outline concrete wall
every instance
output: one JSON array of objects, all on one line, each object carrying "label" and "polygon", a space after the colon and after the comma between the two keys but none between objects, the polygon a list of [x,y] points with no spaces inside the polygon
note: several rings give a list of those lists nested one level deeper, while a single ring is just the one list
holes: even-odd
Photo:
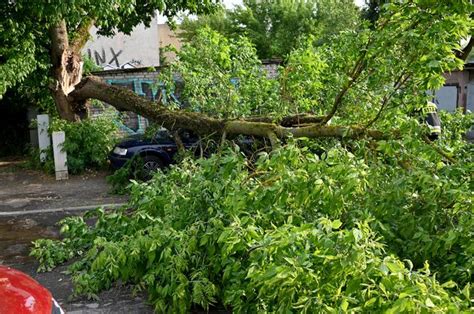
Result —
[{"label": "concrete wall", "polygon": [[143,24],[137,25],[130,35],[119,33],[112,37],[106,37],[98,35],[96,27],[91,29],[92,40],[87,43],[82,53],[89,56],[97,64],[105,69],[103,70],[119,68],[133,68],[155,66],[160,65],[159,56],[158,27],[156,18],[152,20],[149,28],[145,28]]}]

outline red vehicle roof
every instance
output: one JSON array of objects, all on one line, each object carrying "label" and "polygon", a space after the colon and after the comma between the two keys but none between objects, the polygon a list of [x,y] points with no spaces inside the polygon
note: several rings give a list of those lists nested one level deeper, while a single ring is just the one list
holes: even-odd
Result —
[{"label": "red vehicle roof", "polygon": [[0,265],[0,314],[8,314],[12,313],[19,314],[28,314],[32,313],[39,314],[51,314],[52,310],[52,296],[50,292],[36,281],[32,278],[24,273],[9,267]]}]

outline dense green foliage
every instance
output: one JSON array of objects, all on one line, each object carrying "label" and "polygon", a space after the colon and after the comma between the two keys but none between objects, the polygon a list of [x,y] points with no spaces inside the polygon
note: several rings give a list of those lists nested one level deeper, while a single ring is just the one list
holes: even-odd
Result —
[{"label": "dense green foliage", "polygon": [[[80,173],[88,169],[103,169],[107,167],[107,156],[115,144],[118,138],[118,122],[112,117],[113,113],[109,114],[106,113],[96,118],[84,120],[80,122],[74,123],[56,118],[52,120],[49,131],[51,133],[54,131],[64,131],[66,136],[63,149],[67,154],[67,164],[69,173],[74,174]],[[36,149],[31,152],[31,158],[30,166],[42,169],[50,173],[54,172],[54,165],[52,147],[47,150],[47,160],[43,163],[39,163],[39,153]]]},{"label": "dense green foliage", "polygon": [[105,115],[96,118],[84,120],[78,123],[73,123],[58,119],[53,121],[51,128],[52,131],[60,130],[65,132],[66,138],[63,149],[67,152],[67,165],[70,173],[78,173],[88,169],[97,169],[104,168],[107,164],[107,157],[116,142],[118,135],[118,124],[111,118]]},{"label": "dense green foliage", "polygon": [[[185,44],[179,53],[179,60],[173,63],[160,74],[160,81],[166,82],[167,87],[172,91],[180,87],[174,85],[185,83],[180,97],[185,100],[185,105],[188,109],[219,117],[232,118],[254,114],[261,114],[271,112],[284,112],[278,107],[278,84],[276,80],[269,80],[262,69],[261,64],[255,53],[255,49],[247,39],[243,37],[236,39],[228,39],[216,32],[205,28],[200,30],[191,43]],[[175,73],[179,73],[180,81],[175,81]]]},{"label": "dense green foliage", "polygon": [[99,71],[103,69],[95,63],[90,57],[86,55],[82,55],[83,63],[84,61],[83,68],[83,75],[88,75],[92,72],[97,71]]},{"label": "dense green foliage", "polygon": [[[77,255],[83,257],[72,266],[77,293],[93,295],[120,279],[147,288],[151,301],[159,312],[175,311],[186,312],[193,302],[206,307],[212,304],[223,304],[238,312],[273,311],[336,311],[342,309],[360,312],[387,310],[391,312],[418,311],[453,312],[468,308],[473,257],[472,232],[474,228],[472,198],[472,156],[456,150],[456,155],[466,157],[455,164],[445,164],[432,147],[420,140],[408,139],[380,143],[374,148],[370,142],[345,143],[297,141],[267,155],[263,154],[255,164],[249,164],[242,155],[231,150],[206,160],[187,160],[164,175],[161,171],[148,183],[133,185],[130,205],[135,211],[121,210],[107,214],[100,210],[88,213],[98,221],[90,228],[81,217],[69,218],[62,222],[62,231],[66,238],[63,242],[39,241],[32,253],[40,259],[47,268]],[[443,140],[459,144],[459,150],[473,149],[456,139],[464,128],[447,126],[450,131]],[[471,116],[463,119],[464,126],[473,120]],[[409,166],[398,161],[407,159]]]},{"label": "dense green foliage", "polygon": [[[419,5],[395,4],[386,6],[387,13],[378,20],[377,27],[373,30],[367,27],[342,32],[325,44],[316,43],[317,38],[309,38],[289,54],[287,61],[278,78],[269,80],[249,40],[242,37],[231,39],[204,27],[178,52],[178,60],[167,69],[160,78],[172,90],[183,88],[182,98],[186,100],[189,109],[220,117],[233,118],[254,115],[264,115],[276,118],[290,114],[307,113],[322,115],[336,108],[335,121],[344,124],[375,125],[383,129],[403,128],[407,117],[426,102],[427,96],[423,91],[440,88],[444,81],[443,72],[462,68],[463,62],[455,57],[455,51],[460,48],[460,39],[469,32],[471,25],[466,16],[470,11],[465,5],[444,3],[432,6],[421,1]],[[180,79],[177,85],[174,73],[179,73]]]},{"label": "dense green foliage", "polygon": [[[474,249],[473,240],[474,220],[473,145],[463,140],[464,133],[474,122],[473,114],[442,114],[443,134],[437,142],[426,141],[427,128],[415,111],[427,102],[426,90],[439,88],[443,83],[443,72],[460,68],[462,63],[454,53],[473,25],[469,17],[472,7],[467,1],[420,1],[392,2],[373,28],[368,27],[342,32],[325,44],[315,43],[315,38],[307,39],[289,55],[288,62],[276,80],[267,79],[248,39],[229,39],[207,29],[202,30],[181,50],[177,63],[161,76],[170,90],[183,83],[187,109],[230,119],[254,115],[276,118],[293,113],[333,114],[333,123],[377,128],[390,134],[386,140],[351,140],[347,138],[291,139],[269,153],[261,153],[256,161],[248,161],[237,147],[228,147],[207,159],[185,159],[165,173],[159,171],[149,183],[132,182],[130,203],[123,209],[108,212],[98,209],[82,217],[67,218],[61,223],[62,241],[37,240],[31,254],[40,260],[42,269],[49,269],[72,258],[79,258],[71,267],[76,293],[92,297],[118,281],[130,283],[148,292],[149,299],[158,312],[188,312],[195,304],[207,308],[215,304],[240,313],[269,312],[447,313],[472,312],[471,290]],[[180,71],[179,85],[172,72]]]},{"label": "dense green foliage", "polygon": [[344,30],[355,30],[359,22],[359,10],[352,0],[299,0],[269,1],[245,0],[242,5],[229,10],[222,9],[210,15],[199,16],[198,20],[184,18],[180,26],[180,36],[186,41],[190,41],[200,28],[208,27],[229,38],[235,38],[241,35],[246,35],[257,50],[257,54],[260,59],[275,58],[283,58],[298,45],[299,40],[311,35],[316,37],[321,42],[327,41],[330,36]]}]

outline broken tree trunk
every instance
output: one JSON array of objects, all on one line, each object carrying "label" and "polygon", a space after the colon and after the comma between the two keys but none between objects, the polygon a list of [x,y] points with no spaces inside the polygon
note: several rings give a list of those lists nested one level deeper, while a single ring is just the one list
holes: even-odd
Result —
[{"label": "broken tree trunk", "polygon": [[[321,117],[299,116],[294,116],[281,119],[280,123],[274,122],[269,118],[256,118],[229,120],[213,118],[201,113],[178,110],[171,110],[160,103],[151,101],[137,95],[132,91],[105,83],[95,76],[89,76],[82,80],[70,94],[68,100],[72,102],[83,102],[90,98],[103,101],[122,111],[132,111],[145,117],[150,120],[163,126],[171,131],[182,129],[190,130],[199,135],[207,135],[211,134],[220,135],[225,133],[229,135],[246,135],[262,137],[270,137],[274,141],[276,137],[280,138],[289,137],[297,137],[320,138],[324,137],[347,138],[360,138],[387,139],[388,135],[376,130],[368,130],[362,127],[327,125],[310,121],[321,121]],[[298,126],[298,118],[306,122],[303,126]],[[293,124],[297,126],[284,126]]]},{"label": "broken tree trunk", "polygon": [[51,47],[51,58],[53,67],[52,71],[54,83],[51,87],[53,97],[60,117],[69,121],[78,121],[87,114],[87,107],[82,103],[76,104],[68,97],[69,93],[73,91],[76,85],[81,81],[83,64],[80,53],[77,47],[70,48],[69,44],[66,24],[63,20],[50,29]]}]

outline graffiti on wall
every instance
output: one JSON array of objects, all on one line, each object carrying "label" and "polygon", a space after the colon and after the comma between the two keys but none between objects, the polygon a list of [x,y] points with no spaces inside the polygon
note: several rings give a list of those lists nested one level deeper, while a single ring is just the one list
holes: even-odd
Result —
[{"label": "graffiti on wall", "polygon": [[99,50],[87,48],[87,53],[88,57],[94,61],[97,65],[102,67],[107,66],[117,68],[133,68],[142,66],[142,61],[135,59],[127,60],[122,56],[123,50],[115,49],[109,46],[109,49],[102,48]]},{"label": "graffiti on wall", "polygon": [[[151,80],[136,78],[131,78],[129,79],[110,79],[106,80],[109,84],[126,88],[133,91],[139,95],[148,98],[149,100],[156,101],[160,100],[165,104],[169,101],[180,103],[174,94],[167,95],[164,85],[155,82]],[[148,121],[142,117],[133,112],[123,112],[120,118],[121,122],[119,126],[124,133],[132,134],[143,133],[148,125]]]}]

